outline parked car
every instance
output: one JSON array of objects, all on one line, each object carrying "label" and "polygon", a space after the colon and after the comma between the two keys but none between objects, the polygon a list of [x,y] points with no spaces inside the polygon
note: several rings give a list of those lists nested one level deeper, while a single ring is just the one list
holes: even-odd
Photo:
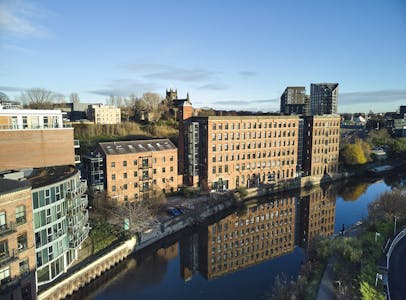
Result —
[{"label": "parked car", "polygon": [[176,208],[169,208],[168,210],[167,208],[167,213],[172,216],[178,216],[182,214],[183,212]]}]

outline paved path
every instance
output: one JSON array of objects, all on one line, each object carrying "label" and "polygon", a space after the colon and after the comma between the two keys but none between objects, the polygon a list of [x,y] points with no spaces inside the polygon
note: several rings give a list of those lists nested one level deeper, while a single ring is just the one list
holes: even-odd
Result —
[{"label": "paved path", "polygon": [[317,297],[317,300],[334,300],[336,299],[335,294],[335,290],[334,283],[335,279],[334,276],[333,267],[334,259],[330,257],[319,286]]},{"label": "paved path", "polygon": [[391,298],[391,300],[399,300],[406,299],[406,235],[398,243],[392,253],[390,258],[388,279]]},{"label": "paved path", "polygon": [[[321,282],[320,282],[317,296],[317,300],[336,300],[335,277],[333,267],[335,261],[333,257],[330,257],[322,278]],[[344,236],[349,237],[357,237],[361,233],[361,229],[362,222],[358,222],[349,228],[345,231]],[[340,237],[342,235],[338,235],[334,238]]]}]

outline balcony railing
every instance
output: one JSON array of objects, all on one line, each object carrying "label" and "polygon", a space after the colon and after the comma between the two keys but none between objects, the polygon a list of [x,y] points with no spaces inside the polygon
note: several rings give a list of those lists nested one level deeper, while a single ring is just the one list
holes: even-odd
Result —
[{"label": "balcony railing", "polygon": [[87,188],[87,184],[86,180],[80,180],[80,182],[75,190],[68,190],[67,195],[68,198],[75,198],[82,195],[86,192]]},{"label": "balcony railing", "polygon": [[16,224],[10,222],[7,224],[8,223],[2,224],[0,226],[0,236],[4,236],[14,232],[16,232]]},{"label": "balcony railing", "polygon": [[90,229],[88,225],[86,225],[83,229],[83,231],[81,235],[79,236],[74,236],[73,240],[69,242],[69,248],[74,249],[78,247],[88,236]]},{"label": "balcony railing", "polygon": [[16,260],[18,260],[18,256],[16,255],[16,251],[14,250],[13,249],[10,254],[10,251],[6,250],[0,254],[0,267],[4,266]]}]

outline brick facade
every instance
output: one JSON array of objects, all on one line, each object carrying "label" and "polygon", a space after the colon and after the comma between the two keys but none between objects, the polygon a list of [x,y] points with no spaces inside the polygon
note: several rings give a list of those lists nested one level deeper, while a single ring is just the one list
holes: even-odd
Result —
[{"label": "brick facade", "polygon": [[46,129],[31,130],[27,129],[23,130],[0,130],[0,170],[8,170],[26,168],[46,167],[50,166],[69,165],[75,165],[73,128],[52,128]]},{"label": "brick facade", "polygon": [[304,174],[306,176],[318,177],[329,176],[338,173],[339,157],[340,124],[340,116],[336,115],[323,115],[321,116],[310,116],[304,118],[303,168]]},{"label": "brick facade", "polygon": [[[0,298],[5,297],[9,297],[13,299],[22,299],[29,294],[33,299],[36,291],[35,284],[35,251],[33,225],[33,214],[31,194],[31,188],[29,184],[7,179],[0,179],[1,190],[0,195],[0,277],[1,281],[0,286]],[[4,189],[8,185],[14,186],[7,191]],[[13,289],[7,289],[8,286],[13,286]]]},{"label": "brick facade", "polygon": [[[188,173],[189,177],[199,175],[199,186],[205,189],[234,189],[238,187],[253,187],[262,184],[275,183],[296,178],[298,174],[297,165],[297,158],[299,123],[299,118],[295,116],[282,117],[278,116],[238,116],[234,117],[211,117],[191,118],[185,122],[190,126],[199,123],[199,149],[193,154],[190,150],[185,154],[186,164],[190,164],[190,157],[199,156],[198,166],[199,172],[194,174]],[[187,141],[185,145],[192,145],[196,134],[189,130],[189,134],[184,136]],[[186,171],[191,167],[185,166]]]},{"label": "brick facade", "polygon": [[[119,146],[117,149],[127,149],[128,145],[134,147],[128,149],[139,149],[137,141],[127,142],[101,143],[97,151],[103,155],[105,163],[105,190],[108,197],[119,202],[127,201],[142,200],[150,198],[161,192],[166,193],[176,191],[178,187],[178,173],[177,168],[178,164],[177,157],[177,148],[168,140],[152,140],[139,142],[146,146],[138,152],[125,151],[124,153],[119,153],[109,154],[109,149]],[[164,145],[168,143],[168,149],[148,148],[148,144],[156,146],[155,144]]]}]

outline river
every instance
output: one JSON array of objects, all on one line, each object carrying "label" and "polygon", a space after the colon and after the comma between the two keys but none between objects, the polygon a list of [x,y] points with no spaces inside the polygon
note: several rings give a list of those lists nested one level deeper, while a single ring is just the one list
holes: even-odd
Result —
[{"label": "river", "polygon": [[271,294],[273,284],[277,275],[296,279],[307,249],[313,238],[319,235],[328,236],[361,220],[366,217],[368,204],[382,193],[406,184],[406,173],[396,173],[374,181],[349,180],[307,190],[295,191],[271,197],[251,200],[238,208],[214,219],[206,225],[195,229],[186,231],[160,245],[152,247],[134,255],[71,297],[75,299],[213,299],[264,299]]}]

